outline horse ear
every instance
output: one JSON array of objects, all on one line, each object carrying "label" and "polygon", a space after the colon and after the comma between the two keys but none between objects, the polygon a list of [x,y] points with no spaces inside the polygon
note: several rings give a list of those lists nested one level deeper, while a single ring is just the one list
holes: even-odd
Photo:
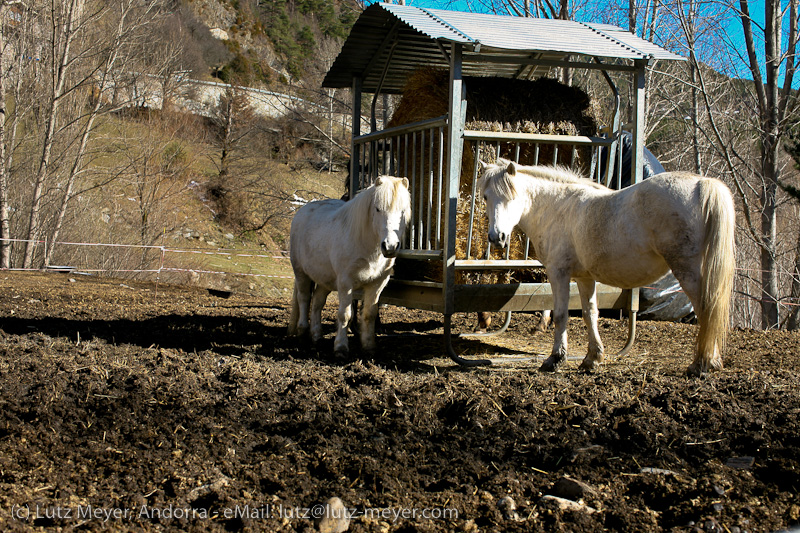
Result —
[{"label": "horse ear", "polygon": [[384,176],[378,176],[375,181],[374,183],[377,187],[378,186],[384,183]]},{"label": "horse ear", "polygon": [[405,177],[402,178],[402,183],[405,188],[408,189],[409,187],[409,180]]},{"label": "horse ear", "polygon": [[513,162],[509,162],[507,168],[506,166],[506,171],[509,176],[515,176],[516,174],[516,164]]},{"label": "horse ear", "polygon": [[479,167],[479,171],[482,173],[484,173],[488,167],[488,166],[483,160],[479,160],[478,163]]}]

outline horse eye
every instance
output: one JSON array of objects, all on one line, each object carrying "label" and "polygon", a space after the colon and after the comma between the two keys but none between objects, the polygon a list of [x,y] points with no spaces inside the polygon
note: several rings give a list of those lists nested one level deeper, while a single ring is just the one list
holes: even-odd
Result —
[{"label": "horse eye", "polygon": [[380,213],[381,211],[379,207],[376,207],[376,212]]}]

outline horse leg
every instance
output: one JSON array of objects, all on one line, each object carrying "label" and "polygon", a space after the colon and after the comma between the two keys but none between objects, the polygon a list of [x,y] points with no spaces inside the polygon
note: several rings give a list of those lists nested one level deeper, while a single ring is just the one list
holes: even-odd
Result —
[{"label": "horse leg", "polygon": [[313,284],[312,280],[303,274],[295,273],[295,285],[292,312],[290,316],[289,333],[298,336],[303,336],[308,332],[309,326],[309,304],[311,297],[313,288]]},{"label": "horse leg", "polygon": [[[707,326],[701,306],[701,284],[700,259],[694,262],[684,261],[678,263],[670,262],[673,273],[692,304],[696,314],[700,331],[703,332]],[[687,369],[688,375],[699,376],[708,371],[722,369],[723,363],[716,342],[711,352],[701,350],[699,343],[696,347],[694,359]]]},{"label": "horse leg", "polygon": [[337,319],[337,331],[334,343],[334,353],[338,356],[345,356],[349,353],[348,340],[347,338],[348,324],[352,315],[352,309],[351,305],[353,300],[352,288],[339,286],[338,290],[339,302],[339,307]]},{"label": "horse leg", "polygon": [[311,301],[310,331],[312,341],[316,344],[322,337],[322,326],[321,313],[330,292],[322,287],[317,285],[313,293]]},{"label": "horse leg", "polygon": [[548,328],[551,321],[552,310],[543,310],[540,318],[537,324],[534,328],[533,334],[544,333]]},{"label": "horse leg", "polygon": [[586,356],[578,368],[584,371],[592,371],[602,362],[604,355],[604,348],[599,335],[598,326],[599,311],[597,306],[596,283],[594,280],[577,280],[578,287],[581,299],[582,311],[582,316],[588,332],[588,351]]},{"label": "horse leg", "polygon": [[552,272],[548,269],[548,277],[550,281],[554,301],[553,312],[553,320],[555,328],[554,337],[554,343],[551,355],[548,359],[544,361],[539,370],[551,372],[556,370],[566,359],[568,351],[567,334],[569,297],[569,276],[567,272],[562,270]]},{"label": "horse leg", "polygon": [[295,281],[292,288],[291,309],[290,316],[288,324],[287,333],[290,336],[297,336],[298,332],[298,326],[299,312],[297,294],[297,285]]},{"label": "horse leg", "polygon": [[388,276],[387,278],[365,287],[363,291],[364,295],[360,320],[360,331],[361,347],[363,351],[372,354],[376,351],[376,337],[375,330],[376,320],[378,316],[378,303],[380,295],[388,280]]},{"label": "horse leg", "polygon": [[480,333],[486,333],[491,324],[492,320],[491,314],[488,312],[478,312],[477,314],[478,324],[477,328]]}]

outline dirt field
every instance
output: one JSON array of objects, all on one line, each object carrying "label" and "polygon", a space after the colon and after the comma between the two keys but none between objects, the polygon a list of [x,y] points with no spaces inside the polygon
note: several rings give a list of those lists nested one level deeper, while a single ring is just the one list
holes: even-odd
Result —
[{"label": "dirt field", "polygon": [[[696,328],[690,325],[642,322],[633,354],[611,360],[593,375],[578,373],[576,360],[558,374],[540,374],[536,361],[466,371],[442,356],[440,315],[391,308],[383,311],[384,330],[376,358],[339,361],[332,358],[332,304],[327,308],[327,335],[319,353],[284,334],[289,302],[236,295],[224,300],[197,289],[97,279],[78,274],[0,273],[0,531],[26,531],[35,526],[62,530],[199,531],[318,531],[331,525],[312,520],[328,497],[340,497],[351,516],[348,531],[771,531],[792,528],[800,519],[800,333],[732,331],[724,371],[700,379],[685,377]],[[534,316],[516,314],[508,334],[486,340],[458,340],[456,350],[465,355],[518,352],[549,354],[551,335],[531,337]],[[624,322],[604,319],[600,330],[610,354],[622,346],[626,329]],[[580,319],[571,319],[570,335],[572,355],[583,354],[585,337]],[[474,317],[454,319],[457,332],[470,330]]]}]

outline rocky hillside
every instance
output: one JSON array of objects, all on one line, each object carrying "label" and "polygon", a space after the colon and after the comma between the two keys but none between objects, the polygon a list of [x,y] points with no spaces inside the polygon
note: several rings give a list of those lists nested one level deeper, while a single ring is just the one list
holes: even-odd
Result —
[{"label": "rocky hillside", "polygon": [[264,2],[249,0],[178,0],[176,14],[181,24],[190,30],[194,46],[200,49],[207,68],[206,74],[226,82],[235,81],[244,85],[267,86],[277,84],[299,84],[306,87],[314,87],[335,56],[362,8],[356,0],[344,0],[333,2],[323,2],[319,0],[272,0]]}]

